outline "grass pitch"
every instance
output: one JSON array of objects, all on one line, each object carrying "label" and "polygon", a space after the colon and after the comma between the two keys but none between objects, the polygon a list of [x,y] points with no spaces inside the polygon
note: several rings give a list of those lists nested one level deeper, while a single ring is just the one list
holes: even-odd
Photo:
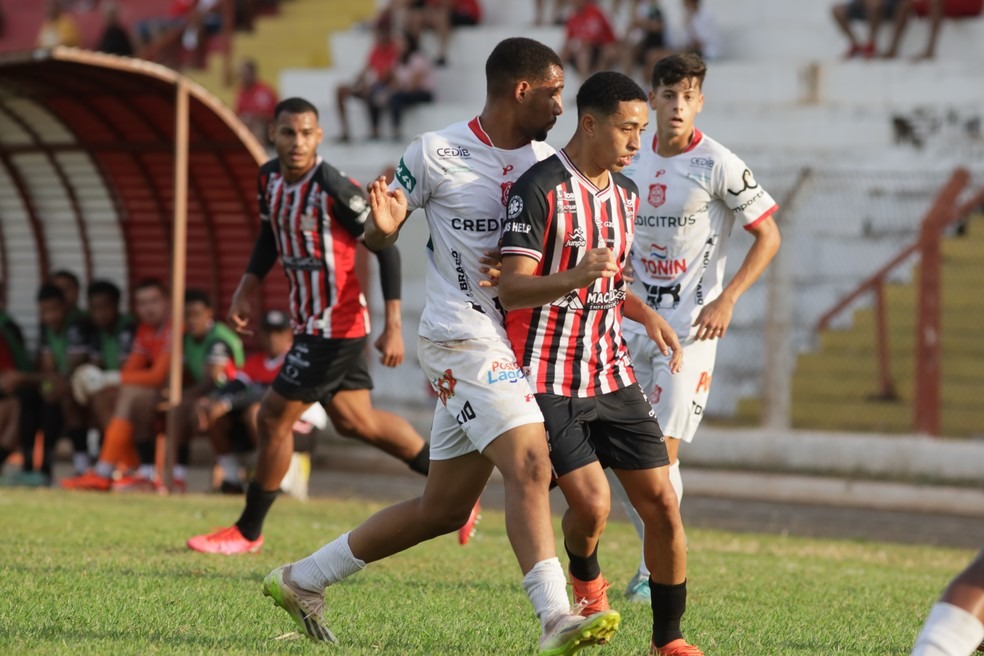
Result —
[{"label": "grass pitch", "polygon": [[[233,522],[241,507],[242,499],[192,495],[168,498],[5,489],[0,495],[0,654],[305,654],[325,652],[344,654],[534,654],[539,629],[520,587],[520,573],[508,546],[501,513],[485,510],[478,534],[464,549],[449,535],[377,564],[328,592],[327,618],[342,646],[316,645],[300,639],[277,639],[294,629],[288,616],[260,593],[261,578],[273,567],[303,556],[360,522],[380,504],[318,499],[304,504],[287,499],[278,501],[267,523],[265,547],[259,555],[233,557],[205,556],[185,549],[185,538]],[[925,614],[948,580],[973,557],[970,551],[693,530],[689,535],[689,610],[683,621],[686,636],[711,656],[908,654]],[[625,603],[620,593],[635,567],[639,546],[629,524],[612,522],[602,544],[601,559],[606,577],[613,582],[611,602],[623,614],[622,629],[610,645],[584,654],[639,655],[647,653],[649,607]]]}]

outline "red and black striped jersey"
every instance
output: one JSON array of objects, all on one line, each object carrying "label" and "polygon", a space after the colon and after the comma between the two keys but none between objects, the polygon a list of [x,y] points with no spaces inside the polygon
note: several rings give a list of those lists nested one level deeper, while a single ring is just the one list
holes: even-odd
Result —
[{"label": "red and black striped jersey", "polygon": [[[544,276],[574,268],[588,250],[602,246],[612,249],[621,268],[630,251],[639,199],[636,185],[624,175],[612,172],[608,186],[599,190],[561,151],[528,170],[512,188],[507,209],[502,255],[523,255],[537,260],[535,275]],[[620,272],[611,278],[597,280],[588,287],[575,290],[545,306],[507,312],[505,329],[518,359],[527,369],[527,377],[535,392],[574,397],[587,397],[613,392],[636,382],[621,329],[627,285]]]},{"label": "red and black striped jersey", "polygon": [[365,194],[356,182],[319,158],[315,166],[299,181],[287,184],[281,173],[279,161],[275,158],[263,165],[259,172],[258,189],[261,220],[270,221],[276,238],[280,260],[290,285],[289,307],[294,331],[329,338],[356,338],[365,336],[369,330],[366,303],[355,271],[356,247],[363,234],[369,210]]}]

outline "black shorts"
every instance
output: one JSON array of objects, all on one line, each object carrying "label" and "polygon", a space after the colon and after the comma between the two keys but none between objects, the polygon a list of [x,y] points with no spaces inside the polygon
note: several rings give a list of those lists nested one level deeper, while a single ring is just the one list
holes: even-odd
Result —
[{"label": "black shorts", "polygon": [[551,461],[555,474],[558,478],[598,460],[603,467],[630,470],[650,469],[670,464],[662,431],[649,402],[637,383],[618,391],[594,397],[582,398],[545,394],[535,394],[542,413],[549,442]]},{"label": "black shorts", "polygon": [[295,335],[292,347],[286,356],[279,372],[272,385],[273,390],[290,400],[311,403],[320,401],[327,404],[334,393],[346,390],[372,389],[373,385],[365,355],[368,338],[364,337],[352,339],[330,339],[309,335]]}]

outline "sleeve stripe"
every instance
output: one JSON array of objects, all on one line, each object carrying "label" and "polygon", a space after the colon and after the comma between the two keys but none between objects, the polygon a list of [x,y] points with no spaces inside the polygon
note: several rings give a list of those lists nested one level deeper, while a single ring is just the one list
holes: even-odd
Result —
[{"label": "sleeve stripe", "polygon": [[542,256],[541,252],[531,249],[515,246],[510,246],[501,248],[501,255],[519,255],[529,257],[538,262],[541,260]]},{"label": "sleeve stripe", "polygon": [[745,225],[744,228],[745,230],[749,230],[756,226],[762,221],[776,212],[779,208],[778,204],[774,204],[771,208],[766,211],[759,217],[755,220],[750,223]]}]

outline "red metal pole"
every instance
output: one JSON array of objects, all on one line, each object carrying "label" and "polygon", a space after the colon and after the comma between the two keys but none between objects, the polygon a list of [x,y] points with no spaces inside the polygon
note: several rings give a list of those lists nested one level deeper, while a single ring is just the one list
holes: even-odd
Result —
[{"label": "red metal pole", "polygon": [[880,398],[884,400],[893,400],[897,398],[890,369],[890,355],[884,287],[884,282],[882,278],[875,287],[876,339],[880,384]]}]

